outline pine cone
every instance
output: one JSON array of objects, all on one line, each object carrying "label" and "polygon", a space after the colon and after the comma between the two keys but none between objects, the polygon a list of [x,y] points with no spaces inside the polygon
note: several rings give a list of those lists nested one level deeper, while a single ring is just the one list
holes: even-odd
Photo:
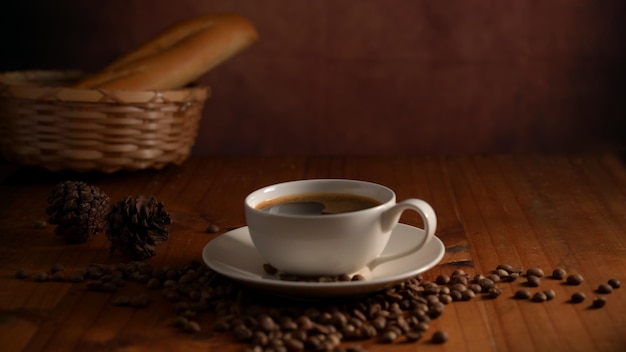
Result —
[{"label": "pine cone", "polygon": [[171,223],[171,219],[169,213],[164,210],[162,202],[153,197],[138,196],[134,197],[128,196],[124,200],[120,201],[113,206],[108,218],[107,237],[111,242],[110,252],[113,253],[118,250],[125,256],[133,260],[142,260],[155,255],[157,251],[157,245],[168,240],[169,235],[167,225]]},{"label": "pine cone", "polygon": [[109,197],[97,187],[88,185],[82,182],[68,181],[59,183],[55,186],[48,197],[48,205],[46,212],[49,217],[48,223],[57,225],[54,233],[64,238],[67,242],[74,243],[81,243],[91,239],[99,232],[104,230],[109,209]]}]

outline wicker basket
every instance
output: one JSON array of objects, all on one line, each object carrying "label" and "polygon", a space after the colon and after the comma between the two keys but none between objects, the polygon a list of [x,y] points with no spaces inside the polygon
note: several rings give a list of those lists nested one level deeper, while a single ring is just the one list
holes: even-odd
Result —
[{"label": "wicker basket", "polygon": [[83,76],[79,71],[24,71],[0,74],[0,151],[7,160],[23,165],[40,166],[53,171],[68,169],[82,172],[95,170],[110,173],[120,170],[159,169],[168,164],[180,164],[188,157],[194,144],[204,104],[210,93],[209,87],[193,87],[179,90],[163,91],[118,91],[68,88],[70,84]]}]

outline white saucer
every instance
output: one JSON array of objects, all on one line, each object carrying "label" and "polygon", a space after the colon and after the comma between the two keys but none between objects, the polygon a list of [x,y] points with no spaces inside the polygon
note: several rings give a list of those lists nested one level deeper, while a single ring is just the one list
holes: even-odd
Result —
[{"label": "white saucer", "polygon": [[[381,264],[364,274],[366,280],[359,281],[331,282],[320,283],[316,282],[303,282],[285,281],[266,273],[263,268],[265,261],[256,250],[250,237],[247,227],[242,227],[220,235],[205,246],[202,253],[203,259],[208,266],[216,272],[258,289],[278,295],[306,298],[326,298],[359,295],[384,289],[417,275],[435,266],[442,258],[445,252],[445,248],[440,238],[434,237],[420,250],[412,254]],[[398,224],[392,233],[390,241],[383,253],[390,254],[401,250],[416,243],[424,237],[424,230],[404,224]]]}]

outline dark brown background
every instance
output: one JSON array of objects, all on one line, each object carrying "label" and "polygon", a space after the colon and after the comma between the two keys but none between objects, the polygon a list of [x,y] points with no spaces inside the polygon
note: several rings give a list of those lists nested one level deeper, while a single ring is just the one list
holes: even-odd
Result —
[{"label": "dark brown background", "polygon": [[338,0],[292,1],[288,0],[174,1],[128,0],[89,1],[75,0],[46,1],[3,2],[0,18],[0,70],[78,68],[93,72],[169,25],[186,17],[209,12],[236,12],[248,17],[257,27],[262,39],[252,47],[200,79],[212,86],[214,93],[207,106],[194,152],[198,154],[389,154],[582,151],[624,147],[624,69],[626,55],[623,25],[625,0],[594,1],[590,0],[466,0],[450,1],[428,0]]}]

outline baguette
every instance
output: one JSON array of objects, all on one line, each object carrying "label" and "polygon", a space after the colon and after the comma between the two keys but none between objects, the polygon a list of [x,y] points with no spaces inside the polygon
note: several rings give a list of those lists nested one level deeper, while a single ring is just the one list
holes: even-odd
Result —
[{"label": "baguette", "polygon": [[129,90],[165,90],[181,88],[190,83],[202,75],[246,48],[258,39],[258,35],[253,25],[244,17],[234,14],[214,14],[189,19],[176,24],[145,43],[133,51],[115,61],[98,73],[77,83],[75,88]]}]

